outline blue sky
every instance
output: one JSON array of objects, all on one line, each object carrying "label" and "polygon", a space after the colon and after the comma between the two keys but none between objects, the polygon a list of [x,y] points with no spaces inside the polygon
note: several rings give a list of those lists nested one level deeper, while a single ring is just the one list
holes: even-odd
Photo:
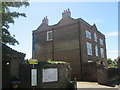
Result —
[{"label": "blue sky", "polygon": [[99,31],[106,35],[106,39],[107,55],[108,58],[112,58],[113,59],[117,57],[118,55],[118,3],[116,2],[30,2],[30,6],[26,8],[22,7],[18,9],[12,8],[10,9],[14,11],[15,10],[17,11],[26,13],[27,17],[27,18],[22,17],[15,19],[15,23],[14,25],[10,24],[10,26],[11,26],[9,30],[10,30],[12,34],[15,34],[16,38],[19,42],[21,44],[14,46],[9,46],[16,50],[20,52],[26,53],[26,58],[29,59],[32,57],[32,31],[37,29],[37,27],[41,24],[42,20],[45,16],[47,16],[49,20],[49,25],[57,24],[62,17],[62,13],[64,10],[69,8],[70,9],[72,14],[72,18],[78,19],[76,18],[81,18],[88,22],[88,23],[92,25],[95,23]]}]

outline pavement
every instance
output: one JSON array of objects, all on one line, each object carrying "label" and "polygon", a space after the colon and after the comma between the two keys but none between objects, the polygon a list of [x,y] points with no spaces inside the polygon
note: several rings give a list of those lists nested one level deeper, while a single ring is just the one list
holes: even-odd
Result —
[{"label": "pavement", "polygon": [[77,90],[118,90],[118,86],[117,85],[114,87],[109,86],[101,85],[96,82],[77,82]]}]

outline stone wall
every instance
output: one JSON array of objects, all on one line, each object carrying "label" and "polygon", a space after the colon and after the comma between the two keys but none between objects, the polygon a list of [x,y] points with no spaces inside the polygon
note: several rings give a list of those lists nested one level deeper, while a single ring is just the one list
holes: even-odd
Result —
[{"label": "stone wall", "polygon": [[120,83],[120,70],[117,68],[108,68],[107,71],[108,83],[109,84],[116,84]]},{"label": "stone wall", "polygon": [[105,68],[101,65],[99,65],[98,64],[97,69],[98,83],[101,84],[111,85],[115,85],[120,83],[120,70],[117,68]]},{"label": "stone wall", "polygon": [[[37,86],[34,87],[36,88],[67,88],[71,80],[71,72],[70,65],[66,63],[53,63],[43,62],[39,62],[36,66],[35,64],[35,69],[37,69]],[[31,83],[31,69],[33,68],[32,65],[28,64],[21,64],[20,66],[19,75],[21,79],[20,89],[21,88],[32,88]],[[58,71],[58,81],[48,82],[43,82],[43,69],[49,69],[51,68],[56,68]]]}]

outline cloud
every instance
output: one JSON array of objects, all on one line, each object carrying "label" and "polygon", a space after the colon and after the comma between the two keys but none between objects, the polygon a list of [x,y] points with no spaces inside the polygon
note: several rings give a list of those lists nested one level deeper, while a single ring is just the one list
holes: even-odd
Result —
[{"label": "cloud", "polygon": [[111,51],[109,52],[116,53],[120,52],[120,51],[116,51],[118,50],[114,51]]},{"label": "cloud", "polygon": [[116,32],[112,32],[104,34],[108,37],[115,36],[116,36],[120,35],[120,33]]}]

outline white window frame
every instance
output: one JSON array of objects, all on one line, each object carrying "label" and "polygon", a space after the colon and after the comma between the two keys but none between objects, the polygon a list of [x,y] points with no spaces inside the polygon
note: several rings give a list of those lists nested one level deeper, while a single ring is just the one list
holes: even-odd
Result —
[{"label": "white window frame", "polygon": [[95,55],[98,56],[98,46],[96,44],[95,49]]},{"label": "white window frame", "polygon": [[97,42],[97,35],[98,34],[94,33],[94,41]]},{"label": "white window frame", "polygon": [[100,44],[103,45],[103,41],[104,40],[100,39]]},{"label": "white window frame", "polygon": [[86,30],[86,37],[90,39],[91,39],[91,32],[90,32]]},{"label": "white window frame", "polygon": [[104,48],[100,48],[101,57],[104,58]]},{"label": "white window frame", "polygon": [[92,44],[89,42],[87,42],[87,53],[88,55],[92,55]]},{"label": "white window frame", "polygon": [[47,31],[47,41],[52,41],[53,39],[52,37],[50,40],[49,36],[49,33],[52,33],[53,36],[53,32],[51,31]]}]

